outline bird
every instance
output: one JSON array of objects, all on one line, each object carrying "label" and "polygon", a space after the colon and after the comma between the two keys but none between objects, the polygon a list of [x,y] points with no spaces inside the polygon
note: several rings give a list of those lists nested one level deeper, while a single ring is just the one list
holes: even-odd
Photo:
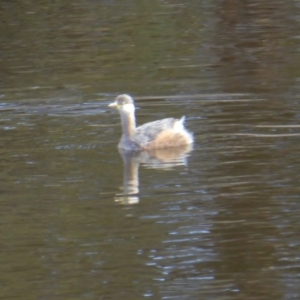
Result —
[{"label": "bird", "polygon": [[127,94],[122,94],[117,96],[114,102],[108,105],[111,107],[118,109],[121,116],[122,134],[118,147],[121,149],[132,151],[137,151],[161,149],[187,146],[193,144],[193,135],[184,128],[185,116],[179,119],[171,118],[167,118],[150,122],[136,128],[135,111],[135,107],[133,98]]}]

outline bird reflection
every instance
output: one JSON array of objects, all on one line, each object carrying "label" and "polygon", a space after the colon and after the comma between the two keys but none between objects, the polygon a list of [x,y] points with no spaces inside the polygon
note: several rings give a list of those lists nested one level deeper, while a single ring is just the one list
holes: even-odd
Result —
[{"label": "bird reflection", "polygon": [[188,145],[183,147],[170,148],[166,149],[158,149],[150,151],[130,151],[122,149],[118,149],[121,155],[124,163],[124,171],[123,190],[121,194],[116,194],[115,201],[124,204],[135,204],[139,202],[139,165],[141,164],[148,168],[169,170],[176,166],[187,165],[187,155],[192,149],[192,145]]}]

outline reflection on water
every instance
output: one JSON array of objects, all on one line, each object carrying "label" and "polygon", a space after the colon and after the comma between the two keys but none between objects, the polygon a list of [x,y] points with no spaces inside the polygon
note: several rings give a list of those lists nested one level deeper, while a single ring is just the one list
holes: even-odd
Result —
[{"label": "reflection on water", "polygon": [[188,154],[192,149],[192,145],[186,145],[188,146],[174,148],[162,149],[158,149],[150,151],[130,151],[119,149],[121,155],[123,159],[124,169],[123,194],[116,194],[115,201],[125,204],[135,204],[139,202],[139,196],[138,198],[139,188],[139,167],[141,163],[146,167],[156,169],[160,169],[169,170],[174,167],[182,165],[187,165],[186,159]]}]

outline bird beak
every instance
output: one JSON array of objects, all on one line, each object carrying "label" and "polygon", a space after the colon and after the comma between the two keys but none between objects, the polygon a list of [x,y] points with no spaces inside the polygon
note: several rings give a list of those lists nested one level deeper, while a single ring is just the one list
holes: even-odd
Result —
[{"label": "bird beak", "polygon": [[110,107],[117,108],[117,106],[116,102],[114,102],[108,105]]}]

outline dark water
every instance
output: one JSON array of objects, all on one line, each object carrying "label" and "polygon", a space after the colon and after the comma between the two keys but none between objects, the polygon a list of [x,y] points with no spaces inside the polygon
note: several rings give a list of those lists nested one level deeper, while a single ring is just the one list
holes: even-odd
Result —
[{"label": "dark water", "polygon": [[[0,5],[0,146],[0,172],[1,299],[266,299],[300,299],[300,224],[299,91],[300,73],[299,56],[300,42],[299,1],[103,1],[82,2],[66,1],[3,1]],[[172,151],[145,155],[129,155],[119,152],[116,146],[121,134],[119,115],[106,106],[116,95],[127,92],[136,98],[138,124],[162,118],[186,116],[186,126],[195,136],[194,149],[188,153]]]}]

